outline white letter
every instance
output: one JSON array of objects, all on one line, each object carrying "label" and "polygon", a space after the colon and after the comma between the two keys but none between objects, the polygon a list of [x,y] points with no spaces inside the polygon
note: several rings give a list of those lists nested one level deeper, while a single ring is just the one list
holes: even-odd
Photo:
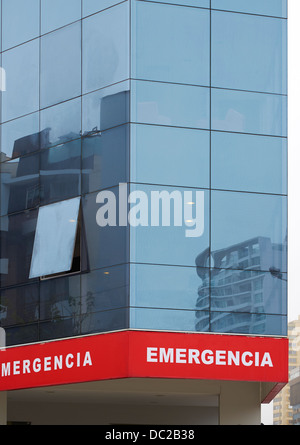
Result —
[{"label": "white letter", "polygon": [[155,348],[147,347],[147,362],[157,362],[157,348]]},{"label": "white letter", "polygon": [[231,365],[232,363],[232,361],[235,365],[239,366],[240,356],[240,352],[238,351],[237,350],[234,356],[234,353],[232,351],[228,351],[228,365]]},{"label": "white letter", "polygon": [[[105,190],[105,191],[99,192],[96,198],[96,203],[104,203],[107,199],[107,203],[98,210],[96,214],[96,220],[97,224],[101,227],[110,226],[116,226],[116,198],[113,192]],[[107,218],[104,217],[107,212]]]},{"label": "white letter", "polygon": [[192,205],[187,203],[193,202],[190,196],[191,192],[184,192],[184,197],[185,201],[184,206],[184,216],[185,224],[190,227],[197,226],[192,230],[185,230],[186,237],[199,237],[203,235],[204,231],[204,191],[196,191],[196,220],[192,216]]},{"label": "white letter", "polygon": [[13,364],[13,375],[17,375],[20,374],[20,361],[14,361]]},{"label": "white letter", "polygon": [[216,353],[216,365],[226,365],[226,351],[217,350]]},{"label": "white letter", "polygon": [[28,373],[30,373],[30,360],[24,360],[23,363],[23,374]]},{"label": "white letter", "polygon": [[10,362],[6,363],[8,364],[2,363],[2,377],[7,376],[11,375],[10,374]]},{"label": "white letter", "polygon": [[189,355],[188,362],[191,363],[192,363],[194,359],[194,361],[196,364],[200,364],[200,362],[198,358],[200,353],[199,350],[190,349],[189,351]]},{"label": "white letter", "polygon": [[[148,198],[146,193],[142,191],[134,191],[129,194],[128,201],[127,202],[137,204],[130,209],[128,217],[129,224],[134,227],[140,226],[148,226]],[[138,204],[135,203],[139,200]],[[139,218],[138,216],[139,213]]]},{"label": "white letter", "polygon": [[45,357],[44,360],[44,371],[51,371],[51,357]]},{"label": "white letter", "polygon": [[266,352],[263,357],[261,364],[261,367],[265,367],[263,366],[267,365],[271,367],[273,367],[273,364],[271,358],[270,353]]},{"label": "white letter", "polygon": [[83,366],[88,366],[86,365],[92,366],[92,362],[90,353],[88,350],[85,355],[84,361],[83,362]]},{"label": "white letter", "polygon": [[[203,350],[201,354],[201,360],[204,364],[208,364],[208,365],[213,363],[214,362],[213,353],[211,350]],[[208,358],[205,357],[208,356]]]},{"label": "white letter", "polygon": [[128,220],[128,216],[127,214],[128,210],[127,206],[128,202],[127,194],[127,183],[120,183],[119,186],[119,226],[127,226]]},{"label": "white letter", "polygon": [[54,359],[54,370],[61,369],[62,369],[62,355],[58,356],[55,356]]},{"label": "white letter", "polygon": [[186,349],[176,349],[176,363],[186,363]]},{"label": "white letter", "polygon": [[72,368],[74,364],[72,361],[70,363],[69,360],[74,358],[73,354],[68,354],[66,357],[65,363],[66,361],[66,367],[68,368]]},{"label": "white letter", "polygon": [[41,360],[38,358],[34,360],[33,363],[33,371],[36,372],[40,372],[41,368]]},{"label": "white letter", "polygon": [[6,91],[6,72],[4,68],[0,67],[0,91]]},{"label": "white letter", "polygon": [[159,226],[160,214],[160,199],[162,203],[162,226],[170,226],[170,216],[171,198],[174,203],[174,226],[182,226],[182,196],[180,191],[174,191],[170,193],[167,191],[151,191],[151,226]]},{"label": "white letter", "polygon": [[251,366],[253,364],[253,360],[249,360],[247,363],[246,359],[247,355],[249,357],[253,357],[253,354],[250,352],[244,352],[242,355],[241,360],[244,366]]},{"label": "white letter", "polygon": [[173,363],[174,361],[174,349],[172,348],[168,348],[167,352],[165,348],[160,348],[160,355],[159,360],[160,362],[164,362],[169,363],[167,362]]}]

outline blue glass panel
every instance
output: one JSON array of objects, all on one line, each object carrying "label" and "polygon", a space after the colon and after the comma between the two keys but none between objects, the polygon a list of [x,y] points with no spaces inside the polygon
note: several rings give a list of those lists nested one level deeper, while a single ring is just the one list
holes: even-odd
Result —
[{"label": "blue glass panel", "polygon": [[2,51],[39,36],[40,30],[40,0],[2,0]]},{"label": "blue glass panel", "polygon": [[[212,269],[211,274],[211,311],[217,311],[255,313],[277,314],[282,315],[287,313],[287,274],[278,275],[267,272],[259,271],[219,269]],[[244,261],[251,260],[251,255],[249,255],[249,249],[241,249],[238,251],[239,259]],[[207,291],[205,285],[203,289],[199,287],[199,307],[202,308],[203,292]]]},{"label": "blue glass panel", "polygon": [[80,195],[81,189],[81,139],[77,140],[48,149],[41,152],[40,173],[41,197],[41,204],[47,204],[56,201],[62,201],[62,200]]},{"label": "blue glass panel", "polygon": [[38,150],[40,146],[39,123],[39,113],[34,113],[6,123],[1,126],[1,161],[4,161],[19,157]]},{"label": "blue glass panel", "polygon": [[45,148],[64,143],[81,137],[81,99],[78,98],[49,108],[42,110],[40,116],[41,127],[42,131],[41,136],[41,147]]},{"label": "blue glass panel", "polygon": [[163,330],[167,331],[208,332],[209,330],[209,312],[203,311],[196,312],[192,310],[181,310],[157,309],[131,308],[130,313],[130,328],[137,329]]},{"label": "blue glass panel", "polygon": [[212,16],[212,86],[283,94],[287,94],[287,20],[250,15],[213,11]]},{"label": "blue glass panel", "polygon": [[10,120],[35,111],[39,110],[39,40],[34,40],[30,42],[3,53],[2,58],[2,64],[6,74],[6,90],[2,97],[2,122]]},{"label": "blue glass panel", "polygon": [[51,321],[39,323],[39,340],[44,341],[61,338],[68,338],[74,336],[80,335],[81,331],[80,330],[80,318],[74,314],[72,317],[58,317],[58,320],[54,315]]},{"label": "blue glass panel", "polygon": [[82,115],[82,124],[83,136],[92,136],[101,130],[108,129],[129,122],[129,94],[130,86],[128,81],[127,81],[83,96],[82,101],[82,106],[83,110]]},{"label": "blue glass panel", "polygon": [[84,194],[105,188],[114,186],[124,182],[128,182],[129,168],[129,129],[127,125],[122,125],[93,136],[83,138],[82,145],[82,190]]},{"label": "blue glass panel", "polygon": [[130,269],[131,300],[130,301],[131,306],[155,308],[186,309],[197,309],[197,303],[198,293],[201,289],[201,296],[205,299],[209,299],[209,269],[202,268],[197,271],[195,267],[184,267],[138,264],[131,264]]},{"label": "blue glass panel", "polygon": [[134,182],[185,186],[190,187],[209,187],[209,149],[210,139],[209,132],[205,131],[180,128],[146,125],[132,125],[131,138],[131,180]]},{"label": "blue glass panel", "polygon": [[86,314],[82,316],[80,321],[82,334],[88,334],[96,332],[102,332],[119,330],[123,329],[127,329],[129,326],[129,309],[125,308],[126,309],[117,309],[105,311]]},{"label": "blue glass panel", "polygon": [[200,9],[188,8],[144,2],[136,2],[133,19],[134,26],[133,31],[132,76],[139,79],[164,81],[209,86],[210,78],[209,70],[210,66],[210,16],[209,11]]},{"label": "blue glass panel", "polygon": [[209,89],[200,87],[153,82],[139,81],[132,81],[132,105],[131,116],[133,122],[185,127],[206,129],[209,128]]},{"label": "blue glass panel", "polygon": [[211,7],[216,9],[236,11],[242,12],[246,12],[280,17],[287,17],[287,0],[229,0],[212,0]]},{"label": "blue glass panel", "polygon": [[287,316],[263,314],[240,313],[234,312],[230,313],[214,312],[211,315],[211,331],[214,332],[259,335],[264,335],[287,336]]},{"label": "blue glass panel", "polygon": [[131,259],[135,262],[158,264],[181,265],[194,266],[197,256],[208,248],[209,244],[209,192],[201,190],[167,187],[149,186],[138,184],[131,186],[130,226]]},{"label": "blue glass panel", "polygon": [[43,34],[81,19],[81,0],[41,0],[41,33]]},{"label": "blue glass panel", "polygon": [[121,0],[104,0],[98,1],[100,0],[82,0],[83,13],[83,17],[93,14],[109,7],[117,4],[123,1]]},{"label": "blue glass panel", "polygon": [[282,138],[235,134],[231,133],[216,132],[212,132],[212,187],[219,189],[264,192],[264,193],[287,194],[287,140]]},{"label": "blue glass panel", "polygon": [[113,8],[110,8],[88,18],[83,20],[83,94],[129,78],[129,12],[128,1]]},{"label": "blue glass panel", "polygon": [[[212,235],[211,245],[213,266],[219,268],[251,269],[271,270],[282,272],[287,272],[286,256],[287,234],[287,204],[286,197],[232,192],[222,192],[212,191]],[[197,263],[201,268],[206,260],[204,251],[197,259]],[[239,258],[240,249],[249,250],[248,258]]]},{"label": "blue glass panel", "polygon": [[287,97],[279,95],[226,90],[218,89],[212,89],[212,129],[219,130],[259,134],[281,136],[287,136]]},{"label": "blue glass panel", "polygon": [[150,0],[154,2],[173,4],[185,6],[191,6],[209,8],[210,6],[210,0]]},{"label": "blue glass panel", "polygon": [[76,23],[68,26],[46,35],[42,37],[41,42],[41,107],[44,108],[80,95],[81,93],[81,22]]},{"label": "blue glass panel", "polygon": [[39,309],[39,283],[34,283],[34,284],[1,290],[0,305],[1,309],[1,326],[17,325],[34,322],[38,319]]},{"label": "blue glass panel", "polygon": [[39,154],[35,154],[15,159],[1,164],[1,215],[2,215],[36,207],[39,203]]}]

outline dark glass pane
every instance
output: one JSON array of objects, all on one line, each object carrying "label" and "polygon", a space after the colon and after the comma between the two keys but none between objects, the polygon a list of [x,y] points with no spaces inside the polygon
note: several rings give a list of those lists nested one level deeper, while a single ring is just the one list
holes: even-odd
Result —
[{"label": "dark glass pane", "polygon": [[108,187],[115,186],[128,181],[129,161],[129,127],[123,125],[92,136],[83,138],[82,149],[83,193],[88,193]]},{"label": "dark glass pane", "polygon": [[66,338],[76,336],[80,334],[80,322],[79,318],[75,316],[74,318],[62,318],[57,320],[53,320],[48,322],[44,322],[39,324],[39,333],[40,341],[44,341],[61,338]]},{"label": "dark glass pane", "polygon": [[26,156],[7,162],[1,164],[1,214],[3,215],[20,211],[36,207],[39,203],[39,154],[28,156]]},{"label": "dark glass pane", "polygon": [[81,140],[79,139],[74,141],[41,151],[41,168],[40,172],[41,192],[41,203],[44,204],[56,201],[61,201],[65,199],[80,195],[81,185]]},{"label": "dark glass pane", "polygon": [[39,317],[39,283],[35,283],[35,284],[7,289],[2,289],[0,297],[0,324],[4,327],[12,325],[18,325],[37,321]]},{"label": "dark glass pane", "polygon": [[37,342],[39,341],[38,324],[35,324],[22,326],[7,328],[5,329],[6,337],[6,344],[8,347],[11,346],[19,345]]},{"label": "dark glass pane", "polygon": [[128,315],[129,309],[125,308],[123,309],[118,309],[101,312],[91,313],[83,315],[81,323],[82,334],[87,334],[100,332],[111,331],[126,329],[129,327],[128,322]]}]

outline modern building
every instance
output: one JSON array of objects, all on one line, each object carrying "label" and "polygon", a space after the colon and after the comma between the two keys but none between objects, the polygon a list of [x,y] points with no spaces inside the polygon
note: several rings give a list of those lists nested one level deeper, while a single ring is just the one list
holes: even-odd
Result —
[{"label": "modern building", "polygon": [[288,381],[287,290],[287,0],[281,0],[1,0],[1,112],[0,321],[3,331],[0,355],[0,392],[2,423],[63,424],[261,424],[261,403],[269,403]]}]

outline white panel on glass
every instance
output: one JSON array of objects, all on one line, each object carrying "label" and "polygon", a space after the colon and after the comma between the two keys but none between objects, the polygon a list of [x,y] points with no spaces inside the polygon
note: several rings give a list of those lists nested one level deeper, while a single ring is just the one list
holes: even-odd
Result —
[{"label": "white panel on glass", "polygon": [[71,269],[72,265],[77,228],[80,203],[80,197],[48,205],[40,208],[39,211],[30,271],[30,279],[38,277],[46,276],[68,271]]}]

